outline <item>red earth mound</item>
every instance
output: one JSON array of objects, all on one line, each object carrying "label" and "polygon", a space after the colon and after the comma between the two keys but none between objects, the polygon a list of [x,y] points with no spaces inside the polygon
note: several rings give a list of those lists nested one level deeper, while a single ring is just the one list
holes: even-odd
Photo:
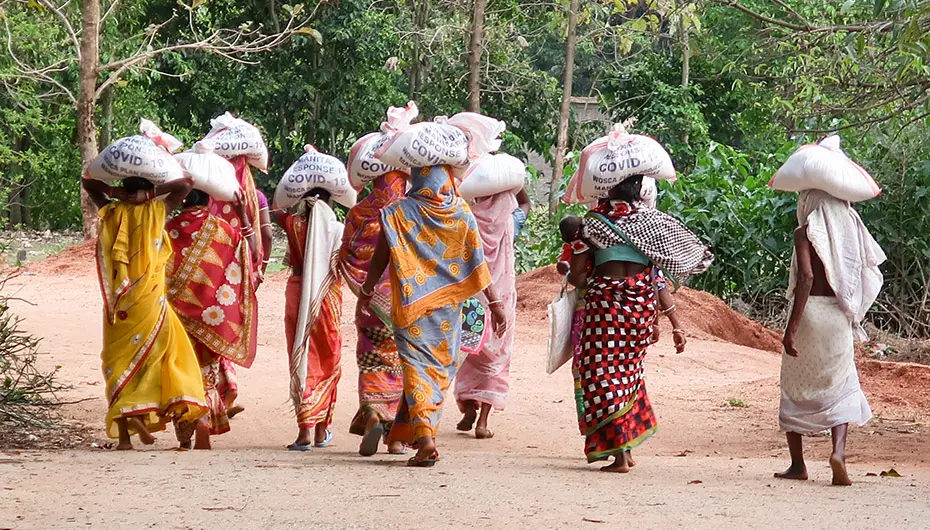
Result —
[{"label": "red earth mound", "polygon": [[61,252],[40,262],[29,264],[26,268],[31,272],[42,274],[79,273],[84,273],[95,270],[96,264],[96,240],[91,240],[66,248]]},{"label": "red earth mound", "polygon": [[[766,351],[781,353],[780,335],[730,308],[725,302],[706,292],[683,288],[673,295],[681,323],[692,337],[707,340],[718,340]],[[517,278],[518,308],[521,312],[545,320],[547,307],[558,293],[562,285],[563,279],[556,270],[554,264],[525,273]],[[668,330],[667,319],[662,319],[663,330]]]},{"label": "red earth mound", "polygon": [[930,367],[921,364],[892,362],[866,359],[859,359],[857,363],[863,387],[869,398],[877,398],[881,401],[893,405],[925,412],[927,407],[930,403]]}]

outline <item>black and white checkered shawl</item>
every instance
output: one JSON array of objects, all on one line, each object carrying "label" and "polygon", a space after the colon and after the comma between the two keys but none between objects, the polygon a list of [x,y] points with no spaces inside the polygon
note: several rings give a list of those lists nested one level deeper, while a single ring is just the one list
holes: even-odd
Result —
[{"label": "black and white checkered shawl", "polygon": [[607,214],[591,211],[584,218],[581,233],[582,238],[594,249],[603,249],[622,244],[630,245],[637,249],[668,276],[679,282],[705,271],[710,267],[714,258],[709,248],[679,220],[658,210],[632,206],[626,214]]}]

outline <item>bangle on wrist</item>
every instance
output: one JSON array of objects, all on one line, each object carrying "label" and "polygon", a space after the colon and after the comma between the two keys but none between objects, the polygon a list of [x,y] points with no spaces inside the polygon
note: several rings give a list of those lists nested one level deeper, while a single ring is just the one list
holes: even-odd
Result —
[{"label": "bangle on wrist", "polygon": [[503,301],[498,299],[498,300],[489,301],[488,306],[491,307],[495,306],[496,305],[502,305],[503,303]]},{"label": "bangle on wrist", "polygon": [[668,315],[675,311],[676,309],[676,304],[672,304],[669,308],[661,309],[660,312],[664,315]]},{"label": "bangle on wrist", "polygon": [[372,297],[374,293],[372,288],[371,290],[366,292],[365,287],[361,285],[360,290],[360,294],[365,297]]},{"label": "bangle on wrist", "polygon": [[678,328],[676,328],[672,330],[673,335],[674,334],[680,334],[684,335],[685,334],[685,330]]}]

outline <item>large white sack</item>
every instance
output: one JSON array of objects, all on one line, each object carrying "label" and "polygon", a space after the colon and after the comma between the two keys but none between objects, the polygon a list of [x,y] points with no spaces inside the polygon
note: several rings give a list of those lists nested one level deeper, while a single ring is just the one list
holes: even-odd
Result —
[{"label": "large white sack", "polygon": [[213,144],[211,140],[201,140],[194,145],[193,149],[176,154],[176,158],[184,170],[193,180],[193,187],[206,193],[218,201],[233,201],[237,192],[241,189],[236,176],[235,168],[229,161],[215,153]]},{"label": "large white sack", "polygon": [[375,152],[375,157],[382,162],[395,167],[414,168],[448,165],[455,167],[464,167],[468,162],[468,138],[462,130],[452,125],[429,122],[421,122],[404,128],[386,133],[381,144]]},{"label": "large white sack", "polygon": [[279,209],[288,208],[299,202],[306,193],[316,188],[321,188],[329,192],[332,199],[342,205],[350,208],[356,204],[357,194],[356,190],[350,185],[346,167],[341,161],[334,157],[317,151],[314,147],[308,144],[305,148],[305,154],[292,164],[284,174],[279,182],[274,195],[274,208]]},{"label": "large white sack", "polygon": [[833,135],[826,138],[818,144],[809,144],[802,146],[792,154],[770,180],[769,186],[778,190],[795,192],[812,189],[821,190],[839,199],[854,202],[864,201],[878,196],[882,191],[867,171],[847,157],[840,147],[840,136]]},{"label": "large white sack", "polygon": [[632,176],[640,175],[658,180],[675,180],[676,174],[669,153],[654,139],[647,136],[628,133],[622,125],[617,124],[609,135],[596,140],[584,149],[580,158],[578,170],[569,183],[563,201],[569,203],[586,203],[606,197],[611,189],[624,180]]},{"label": "large white sack", "polygon": [[467,200],[491,196],[505,192],[517,192],[524,187],[526,175],[526,166],[520,159],[507,154],[486,154],[474,160],[464,169],[453,171],[459,183],[458,189],[461,196]]},{"label": "large white sack", "polygon": [[265,143],[258,128],[252,124],[241,119],[237,118],[228,112],[211,120],[212,130],[206,135],[205,139],[213,140],[215,153],[226,158],[232,158],[238,156],[245,156],[249,164],[263,172],[267,172],[269,154]]},{"label": "large white sack", "polygon": [[475,112],[461,112],[449,118],[437,117],[434,121],[455,126],[462,130],[469,139],[469,158],[476,158],[499,150],[502,143],[500,136],[506,128],[505,122]]},{"label": "large white sack", "polygon": [[367,183],[391,171],[400,170],[409,172],[408,168],[397,167],[383,162],[374,156],[380,145],[386,142],[391,132],[409,127],[412,120],[417,117],[419,112],[415,103],[411,100],[406,107],[390,107],[387,112],[387,120],[381,124],[381,131],[365,135],[354,144],[349,153],[347,165],[351,185],[357,190],[361,190]]},{"label": "large white sack", "polygon": [[148,180],[158,186],[184,177],[182,168],[168,151],[177,149],[182,145],[180,141],[168,134],[163,132],[152,122],[142,119],[139,130],[142,134],[119,139],[108,146],[91,162],[86,171],[86,176],[97,180],[112,181],[136,177]]}]

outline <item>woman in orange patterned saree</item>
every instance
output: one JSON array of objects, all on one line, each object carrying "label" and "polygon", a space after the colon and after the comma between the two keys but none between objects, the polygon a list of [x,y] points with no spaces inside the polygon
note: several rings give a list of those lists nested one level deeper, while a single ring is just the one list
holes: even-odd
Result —
[{"label": "woman in orange patterned saree", "polygon": [[255,337],[257,325],[256,302],[251,266],[255,237],[242,201],[234,203],[240,218],[241,232],[219,217],[210,214],[207,207],[209,198],[203,191],[192,190],[184,202],[182,211],[167,222],[166,229],[175,251],[174,258],[168,265],[168,298],[185,327],[196,351],[201,370],[209,415],[196,423],[176,423],[176,433],[182,448],[190,448],[193,431],[198,432],[194,449],[210,449],[210,435],[218,435],[229,431],[227,406],[218,389],[223,360],[248,368],[253,362],[256,350]]},{"label": "woman in orange patterned saree", "polygon": [[389,435],[389,441],[397,440],[417,447],[417,454],[406,462],[411,467],[431,467],[438,459],[435,438],[438,430],[445,393],[454,378],[460,362],[462,304],[478,292],[485,291],[497,334],[503,333],[505,320],[500,301],[494,294],[476,221],[469,208],[456,192],[448,166],[412,169],[411,188],[405,198],[383,209],[381,215],[382,229],[366,280],[361,289],[356,313],[358,318],[370,314],[373,293],[387,267],[390,277],[394,336],[403,367],[403,399]]},{"label": "woman in orange patterned saree", "polygon": [[[329,193],[320,189],[313,189],[305,195],[295,214],[273,211],[274,220],[285,230],[288,241],[288,254],[286,259],[291,269],[285,293],[285,331],[289,357],[290,375],[290,391],[299,429],[296,441],[288,446],[288,450],[301,451],[325,447],[331,443],[333,435],[329,429],[336,400],[337,385],[341,375],[341,343],[340,322],[342,310],[342,282],[338,270],[338,252],[342,234],[342,227],[327,203],[330,197]],[[305,329],[298,329],[302,302],[306,305],[307,315]]]}]

